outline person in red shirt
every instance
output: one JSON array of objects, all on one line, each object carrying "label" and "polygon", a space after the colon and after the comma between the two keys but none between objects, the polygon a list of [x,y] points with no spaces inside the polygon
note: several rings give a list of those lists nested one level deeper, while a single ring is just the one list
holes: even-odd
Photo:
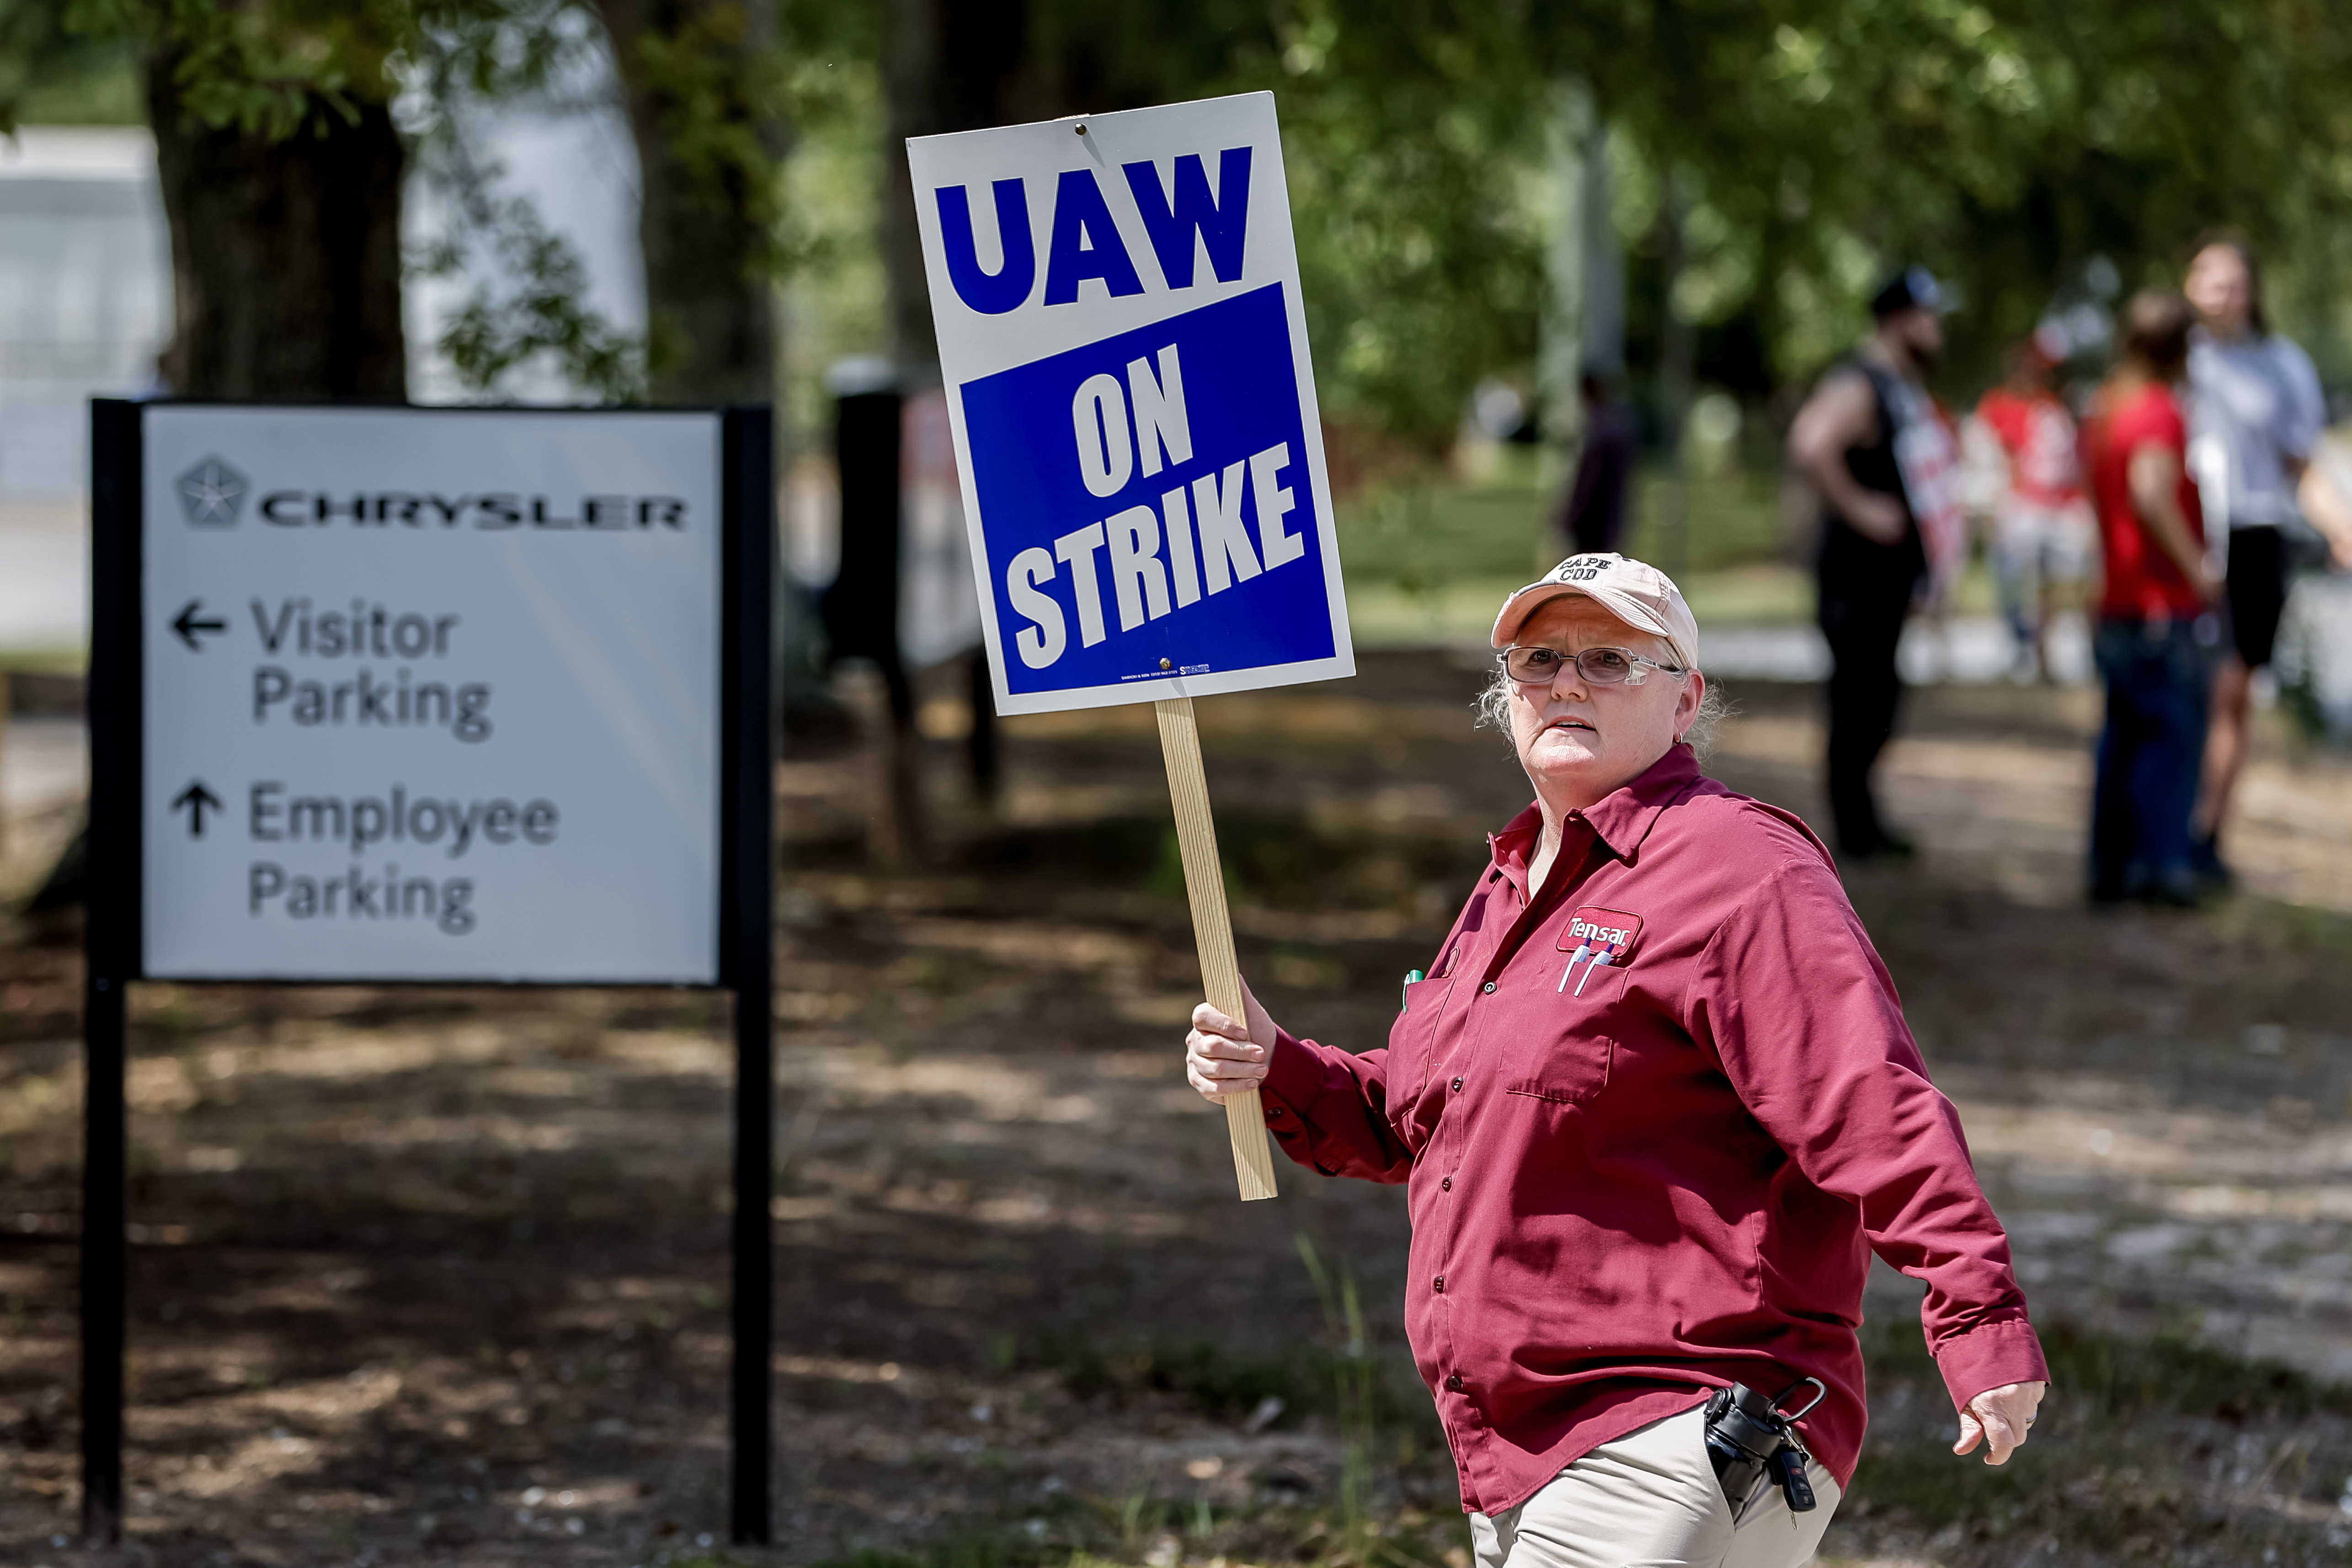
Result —
[{"label": "person in red shirt", "polygon": [[2010,351],[2007,379],[1979,399],[1965,443],[1997,475],[1991,502],[1991,558],[2005,615],[2030,671],[2049,679],[2048,632],[2060,609],[2075,607],[2095,551],[2095,530],[2079,477],[2075,420],[2051,387],[2051,375],[2063,357],[2063,341],[2048,329]]},{"label": "person in red shirt", "polygon": [[2193,311],[2180,296],[2147,290],[2134,297],[2125,311],[2121,360],[2097,395],[2084,434],[2084,450],[2102,542],[2105,574],[2094,647],[2106,689],[2105,721],[2098,746],[2090,860],[2091,897],[2095,903],[2136,900],[2175,905],[2193,905],[2199,893],[2192,828],[2221,623],[2214,608],[2223,587],[2208,565],[2200,495],[2186,468],[2187,424],[2173,388],[2186,374]]},{"label": "person in red shirt", "polygon": [[[1985,1442],[1995,1464],[2024,1439],[2049,1376],[2000,1227],[1976,1179],[1955,1110],[1931,1082],[1888,975],[1846,898],[1828,851],[1798,817],[1706,778],[1690,742],[1709,712],[1691,612],[1664,574],[1613,554],[1578,555],[1507,599],[1492,632],[1500,664],[1486,710],[1506,724],[1538,798],[1490,841],[1490,860],[1424,976],[1412,976],[1386,1047],[1358,1055],[1283,1032],[1253,996],[1245,1024],[1203,1005],[1187,1038],[1189,1079],[1209,1100],[1257,1088],[1271,1134],[1290,1158],[1324,1173],[1407,1184],[1412,1228],[1406,1327],[1455,1458],[1481,1568],[1622,1568],[1628,1563],[1783,1568],[1810,1557],[1860,1458],[1867,1415],[1858,1324],[1871,1253],[1926,1284],[1921,1321],[1959,1417],[1958,1453]],[[1736,1386],[1796,1420],[1759,1442],[1719,1409]]]}]

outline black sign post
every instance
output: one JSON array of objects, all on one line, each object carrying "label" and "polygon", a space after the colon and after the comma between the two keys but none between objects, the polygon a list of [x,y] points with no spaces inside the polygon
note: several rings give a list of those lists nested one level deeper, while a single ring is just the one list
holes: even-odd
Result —
[{"label": "black sign post", "polygon": [[722,843],[721,981],[735,993],[733,1026],[737,1053],[733,1181],[730,1533],[738,1543],[765,1543],[772,1540],[770,1485],[772,1446],[774,1099],[772,971],[774,897],[772,605],[773,473],[771,412],[761,407],[728,413],[724,452],[723,637]]},{"label": "black sign post", "polygon": [[[144,656],[150,635],[177,637],[194,647],[226,629],[204,605],[146,605],[143,584],[145,405],[95,399],[92,405],[92,610],[89,719],[91,775],[84,1025],[87,1075],[80,1281],[83,1535],[94,1546],[115,1545],[122,1536],[124,1361],[130,1279],[127,1228],[126,986],[144,976]],[[773,1258],[771,1200],[773,1187],[772,931],[773,823],[771,599],[773,542],[772,416],[765,406],[719,412],[719,895],[717,984],[732,993],[737,1070],[733,1166],[730,1536],[740,1543],[772,1540]],[[218,797],[196,781],[177,805],[191,828],[222,810]],[[508,411],[485,408],[467,416],[496,420]],[[367,978],[364,984],[447,984]]]},{"label": "black sign post", "polygon": [[127,1226],[126,983],[137,973],[141,878],[142,736],[138,694],[143,651],[139,570],[144,456],[137,405],[102,399],[92,406],[92,612],[88,717],[91,784],[85,921],[85,1127],[80,1272],[83,1531],[90,1543],[111,1545],[121,1538],[123,1496],[121,1459],[128,1285]]}]

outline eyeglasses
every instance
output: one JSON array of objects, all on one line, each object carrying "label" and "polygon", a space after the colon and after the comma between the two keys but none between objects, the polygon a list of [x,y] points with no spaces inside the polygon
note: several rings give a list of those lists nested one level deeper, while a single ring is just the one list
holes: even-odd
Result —
[{"label": "eyeglasses", "polygon": [[1498,659],[1513,680],[1530,685],[1549,685],[1557,679],[1564,668],[1572,662],[1583,681],[1591,686],[1638,685],[1646,681],[1648,670],[1658,669],[1679,679],[1687,672],[1683,668],[1647,658],[1622,647],[1591,647],[1572,654],[1545,646],[1506,647]]}]

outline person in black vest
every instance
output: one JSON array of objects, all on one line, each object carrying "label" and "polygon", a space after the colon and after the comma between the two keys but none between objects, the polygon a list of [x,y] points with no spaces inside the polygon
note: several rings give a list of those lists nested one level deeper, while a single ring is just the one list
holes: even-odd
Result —
[{"label": "person in black vest", "polygon": [[1819,621],[1833,659],[1828,688],[1827,786],[1838,851],[1849,858],[1912,854],[1912,844],[1888,830],[1878,812],[1871,781],[1875,762],[1893,731],[1902,689],[1895,657],[1901,632],[1928,565],[1922,533],[1897,461],[1898,445],[1907,426],[1936,417],[1922,381],[1942,348],[1943,290],[1925,268],[1910,267],[1887,282],[1872,300],[1874,330],[1854,356],[1826,374],[1793,422],[1789,447],[1790,460],[1821,496],[1823,515],[1818,564]]}]

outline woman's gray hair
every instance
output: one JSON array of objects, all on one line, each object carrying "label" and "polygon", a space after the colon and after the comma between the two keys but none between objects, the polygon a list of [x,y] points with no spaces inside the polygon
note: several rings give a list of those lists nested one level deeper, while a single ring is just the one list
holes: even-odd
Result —
[{"label": "woman's gray hair", "polygon": [[[1718,723],[1731,712],[1722,687],[1710,680],[1703,691],[1697,712],[1680,738],[1703,758],[1710,752],[1716,741]],[[1510,741],[1509,702],[1515,683],[1497,658],[1490,682],[1475,701],[1478,726],[1496,728]]]}]

